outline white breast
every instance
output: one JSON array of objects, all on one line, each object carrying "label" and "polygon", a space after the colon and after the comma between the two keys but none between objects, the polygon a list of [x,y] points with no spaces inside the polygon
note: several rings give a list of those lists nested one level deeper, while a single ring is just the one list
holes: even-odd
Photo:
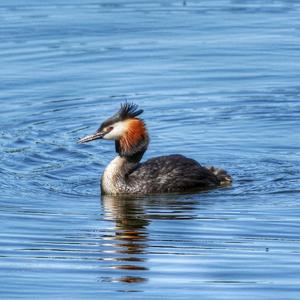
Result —
[{"label": "white breast", "polygon": [[118,156],[114,159],[113,159],[105,169],[102,178],[102,189],[104,193],[109,194],[117,194],[119,193],[118,184],[118,175],[123,163],[123,161],[121,157]]}]

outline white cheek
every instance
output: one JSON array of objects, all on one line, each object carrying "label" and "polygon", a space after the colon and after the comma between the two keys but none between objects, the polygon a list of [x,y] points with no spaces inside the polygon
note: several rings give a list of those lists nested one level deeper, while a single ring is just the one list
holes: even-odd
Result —
[{"label": "white cheek", "polygon": [[125,127],[124,122],[118,122],[113,125],[114,129],[105,135],[103,138],[109,140],[114,140],[118,139],[123,135],[125,131]]}]

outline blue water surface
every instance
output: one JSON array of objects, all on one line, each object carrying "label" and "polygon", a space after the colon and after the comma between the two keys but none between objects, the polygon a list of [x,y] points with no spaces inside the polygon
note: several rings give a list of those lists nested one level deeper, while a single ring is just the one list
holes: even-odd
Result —
[{"label": "blue water surface", "polygon": [[[150,1],[48,0],[12,0],[0,2],[0,89],[0,224],[0,299],[209,299],[251,300],[255,299],[298,300],[300,292],[300,60],[300,2],[295,0],[208,0],[194,1],[158,0]],[[114,156],[114,145],[107,140],[79,146],[76,139],[96,130],[101,122],[115,112],[124,99],[138,103],[145,111],[143,115],[151,136],[151,145],[144,158],[166,154],[180,153],[193,158],[205,165],[214,165],[228,170],[234,178],[234,186],[204,193],[187,195],[168,195],[125,198],[101,197],[99,180],[104,168]]]}]

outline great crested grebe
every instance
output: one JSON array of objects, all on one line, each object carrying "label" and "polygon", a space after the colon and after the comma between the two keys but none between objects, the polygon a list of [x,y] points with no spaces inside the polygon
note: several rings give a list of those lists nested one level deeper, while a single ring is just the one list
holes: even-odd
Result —
[{"label": "great crested grebe", "polygon": [[102,139],[115,140],[115,149],[118,154],[116,158],[111,161],[104,171],[101,182],[102,193],[115,195],[122,194],[146,194],[169,193],[178,193],[205,190],[216,187],[230,184],[232,180],[230,176],[223,170],[212,167],[208,168],[202,166],[196,161],[181,155],[171,155],[152,158],[143,163],[139,163],[149,144],[149,139],[145,123],[138,117],[143,111],[135,104],[125,102],[121,107],[117,113],[102,123],[96,133],[81,138],[78,142],[83,143],[98,139]]}]

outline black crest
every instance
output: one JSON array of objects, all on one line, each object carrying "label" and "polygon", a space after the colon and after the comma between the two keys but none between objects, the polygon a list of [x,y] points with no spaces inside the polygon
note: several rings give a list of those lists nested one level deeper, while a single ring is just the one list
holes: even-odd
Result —
[{"label": "black crest", "polygon": [[143,111],[142,109],[138,109],[138,105],[131,103],[126,102],[122,104],[121,103],[121,107],[118,113],[117,114],[120,120],[124,120],[130,118],[134,118],[139,115],[143,113]]},{"label": "black crest", "polygon": [[126,102],[122,104],[118,112],[114,115],[103,122],[97,131],[98,132],[102,131],[104,128],[115,123],[115,122],[122,121],[123,121],[129,118],[134,118],[143,113],[143,110],[142,109],[138,109],[138,105],[131,103]]}]

